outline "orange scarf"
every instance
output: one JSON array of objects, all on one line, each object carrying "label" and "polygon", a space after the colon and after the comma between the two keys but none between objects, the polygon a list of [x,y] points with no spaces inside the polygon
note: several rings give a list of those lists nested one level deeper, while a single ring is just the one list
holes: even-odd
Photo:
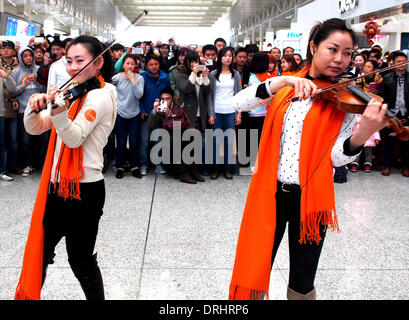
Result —
[{"label": "orange scarf", "polygon": [[[33,210],[30,227],[26,244],[23,261],[23,265],[20,277],[15,294],[15,300],[39,300],[41,292],[44,234],[43,225],[42,225],[46,204],[53,163],[54,152],[56,143],[56,130],[53,125],[51,133],[46,158],[44,164],[39,187]],[[70,198],[80,199],[80,193],[79,182],[85,173],[82,166],[83,155],[81,146],[74,149],[69,148],[62,142],[56,170],[55,180],[56,182],[59,174],[59,187],[57,191],[54,183],[54,192],[58,192],[59,196],[65,199]],[[68,112],[69,119],[73,120],[78,114],[87,95],[74,101]],[[98,78],[101,83],[101,88],[106,84],[100,75]]]},{"label": "orange scarf", "polygon": [[[276,222],[276,207],[275,196],[277,185],[277,176],[280,147],[280,137],[282,132],[284,116],[290,103],[286,101],[294,96],[294,90],[290,87],[285,87],[277,92],[267,109],[267,113],[262,133],[255,173],[252,177],[238,239],[235,261],[229,294],[229,299],[243,300],[268,298],[268,292],[271,269],[271,261]],[[304,120],[300,149],[299,176],[301,191],[301,226],[300,243],[315,241],[319,243],[321,239],[319,233],[320,225],[339,231],[335,210],[333,175],[333,167],[331,161],[331,150],[341,127],[345,114],[337,109],[330,103],[316,98]],[[309,71],[309,66],[298,73],[297,77],[305,77]]]},{"label": "orange scarf", "polygon": [[261,82],[263,82],[268,79],[272,77],[268,72],[263,72],[265,73],[261,73],[255,74],[260,81]]}]

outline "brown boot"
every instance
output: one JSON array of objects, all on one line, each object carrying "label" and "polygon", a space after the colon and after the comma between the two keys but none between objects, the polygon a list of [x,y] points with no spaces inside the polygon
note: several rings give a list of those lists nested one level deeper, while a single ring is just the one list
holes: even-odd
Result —
[{"label": "brown boot", "polygon": [[409,171],[408,167],[403,167],[402,170],[402,175],[406,177],[409,177]]},{"label": "brown boot", "polygon": [[195,179],[191,177],[191,176],[189,173],[186,165],[182,163],[182,164],[179,165],[180,179],[180,181],[186,183],[191,184],[195,184],[197,183]]},{"label": "brown boot", "polygon": [[197,181],[201,182],[205,182],[206,181],[200,174],[197,169],[195,164],[194,164],[187,166],[188,170],[188,171],[191,177]]},{"label": "brown boot", "polygon": [[392,170],[388,167],[385,167],[381,172],[381,174],[385,176],[389,176],[391,171]]},{"label": "brown boot", "polygon": [[313,290],[306,294],[302,294],[295,291],[288,287],[287,288],[287,299],[290,300],[316,300],[316,289],[314,288]]}]

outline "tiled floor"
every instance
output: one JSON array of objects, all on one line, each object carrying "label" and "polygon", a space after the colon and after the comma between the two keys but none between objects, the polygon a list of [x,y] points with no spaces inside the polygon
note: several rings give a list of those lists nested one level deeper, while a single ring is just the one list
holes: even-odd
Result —
[{"label": "tiled floor", "polygon": [[[215,181],[210,180],[196,185],[187,185],[166,176],[156,176],[152,172],[142,179],[136,179],[127,174],[122,180],[115,179],[113,171],[108,171],[106,178],[107,197],[96,246],[98,258],[104,281],[106,298],[118,300],[137,299],[227,299],[229,285],[239,227],[251,176],[235,176],[231,182],[222,177]],[[341,233],[328,233],[325,242],[316,279],[317,299],[343,300],[356,299],[409,299],[409,181],[396,170],[388,177],[381,176],[379,172],[366,173],[360,172],[348,175],[348,183],[336,185],[337,207]],[[20,272],[25,243],[31,216],[31,212],[39,182],[39,172],[25,178],[17,176],[13,182],[0,182],[0,201],[2,208],[0,215],[0,299],[12,299]],[[84,299],[84,295],[68,264],[63,241],[57,246],[55,264],[50,266],[41,299]],[[270,290],[270,299],[285,299],[288,271],[288,245],[284,237],[272,271]]]}]

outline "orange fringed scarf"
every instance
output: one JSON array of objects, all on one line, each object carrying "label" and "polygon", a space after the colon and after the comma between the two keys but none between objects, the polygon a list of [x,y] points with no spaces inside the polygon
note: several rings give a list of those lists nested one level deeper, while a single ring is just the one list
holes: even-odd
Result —
[{"label": "orange fringed scarf", "polygon": [[[249,189],[237,244],[235,263],[229,293],[229,299],[234,300],[263,299],[268,298],[268,292],[271,269],[271,261],[276,222],[276,207],[275,196],[277,185],[277,176],[280,147],[279,143],[286,111],[290,104],[287,100],[294,96],[294,90],[289,86],[278,91],[268,107],[258,152],[257,169],[253,175]],[[299,178],[301,189],[301,226],[300,243],[314,241],[318,243],[321,239],[319,233],[320,225],[339,231],[335,210],[335,202],[333,178],[333,169],[331,161],[331,151],[342,124],[345,114],[337,109],[330,103],[316,99],[305,117],[300,147]],[[309,66],[295,75],[299,77],[305,77],[309,70]]]},{"label": "orange fringed scarf", "polygon": [[[39,300],[41,292],[44,233],[42,224],[45,210],[53,162],[54,153],[56,142],[56,129],[52,127],[48,148],[37,195],[33,210],[29,232],[24,254],[22,270],[15,294],[15,300]],[[81,146],[74,149],[69,148],[62,142],[56,170],[55,180],[56,182],[59,173],[59,187],[57,191],[54,183],[54,192],[57,192],[60,197],[75,199],[80,199],[80,192],[79,183],[84,174],[82,165],[83,155]],[[76,100],[69,109],[68,116],[70,120],[74,119],[81,109],[85,97]],[[101,88],[106,84],[100,75],[98,79],[101,83]]]}]

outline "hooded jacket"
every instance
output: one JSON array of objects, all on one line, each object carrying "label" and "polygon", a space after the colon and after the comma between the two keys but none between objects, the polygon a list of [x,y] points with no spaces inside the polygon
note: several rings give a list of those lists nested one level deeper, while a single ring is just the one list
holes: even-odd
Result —
[{"label": "hooded jacket", "polygon": [[[35,64],[34,54],[33,50],[27,47],[20,49],[18,53],[19,67],[13,70],[12,77],[16,83],[16,91],[12,92],[12,96],[16,98],[19,103],[19,108],[18,113],[24,113],[29,100],[32,95],[36,93],[45,92],[45,86],[37,82],[37,84],[31,83],[25,89],[22,84],[25,80],[25,76],[33,73],[37,77],[37,72],[40,67]],[[27,66],[23,63],[22,58],[22,53],[28,50],[33,54],[33,61],[31,65]]]}]

